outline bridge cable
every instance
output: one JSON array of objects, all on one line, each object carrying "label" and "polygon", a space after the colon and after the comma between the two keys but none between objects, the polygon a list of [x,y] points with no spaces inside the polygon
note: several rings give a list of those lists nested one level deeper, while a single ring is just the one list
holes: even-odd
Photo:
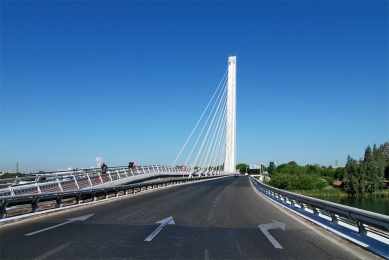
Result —
[{"label": "bridge cable", "polygon": [[225,130],[225,116],[223,117],[225,114],[226,107],[225,102],[226,104],[227,100],[226,98],[224,102],[222,105],[222,110],[218,117],[217,128],[215,128],[215,132],[214,135],[216,135],[216,139],[214,142],[212,153],[210,157],[209,165],[212,166],[212,165],[216,165],[216,171],[218,171],[219,167],[218,167],[221,163],[222,162],[218,160],[221,149],[221,145],[220,140],[224,137],[220,134],[226,131],[221,132],[223,131],[221,130]]},{"label": "bridge cable", "polygon": [[[201,165],[203,167],[207,169],[210,165],[209,158],[209,154],[211,150],[211,148],[214,148],[213,144],[214,142],[215,133],[216,133],[218,127],[217,122],[215,127],[214,126],[215,118],[219,118],[219,113],[221,105],[226,98],[227,96],[227,89],[226,87],[224,91],[216,110],[214,114],[211,122],[209,126],[204,140],[207,140],[206,147],[206,148],[202,156]],[[208,140],[209,133],[211,133],[210,137]]]},{"label": "bridge cable", "polygon": [[[182,152],[186,146],[192,135],[196,129],[198,125],[202,119],[202,118],[207,110],[212,101],[214,97],[218,91],[222,83],[225,79],[228,72],[228,69],[227,69],[224,75],[217,88],[208,104],[202,114],[188,138],[185,143],[178,155],[174,161],[172,165],[173,168],[174,166],[174,165],[178,159]],[[186,163],[183,165],[186,165],[187,161]]]},{"label": "bridge cable", "polygon": [[[194,165],[196,165],[198,159],[203,149],[209,133],[209,127],[207,132],[199,149],[198,153],[194,162]],[[211,111],[207,118],[205,123],[201,131],[197,140],[196,141],[196,145],[197,143],[197,142],[205,128],[214,109],[216,104],[216,101]],[[224,93],[228,90],[227,89],[225,86],[223,89],[224,90],[220,92],[218,96],[218,100],[220,100],[220,94]],[[203,168],[202,161],[203,161],[201,158],[200,163],[201,168]],[[188,162],[189,158],[189,156],[187,160]],[[224,95],[225,94],[221,95],[224,96]],[[193,151],[194,147],[192,150]],[[212,127],[212,124],[211,125]]]}]

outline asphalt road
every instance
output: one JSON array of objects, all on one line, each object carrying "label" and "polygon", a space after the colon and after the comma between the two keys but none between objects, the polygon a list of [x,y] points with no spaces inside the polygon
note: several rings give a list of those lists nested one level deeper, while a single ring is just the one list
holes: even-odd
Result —
[{"label": "asphalt road", "polygon": [[372,259],[377,257],[362,249],[323,231],[318,227],[302,220],[274,204],[254,190],[247,175],[243,177],[228,177],[178,186],[131,196],[121,197],[115,200],[95,204],[37,217],[6,225],[0,227],[0,259]]}]

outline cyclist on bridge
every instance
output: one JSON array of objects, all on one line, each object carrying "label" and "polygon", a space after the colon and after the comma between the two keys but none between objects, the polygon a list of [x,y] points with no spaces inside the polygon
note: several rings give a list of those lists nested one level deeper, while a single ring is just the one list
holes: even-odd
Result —
[{"label": "cyclist on bridge", "polygon": [[128,168],[132,168],[136,166],[136,163],[134,162],[129,162],[128,167]]}]

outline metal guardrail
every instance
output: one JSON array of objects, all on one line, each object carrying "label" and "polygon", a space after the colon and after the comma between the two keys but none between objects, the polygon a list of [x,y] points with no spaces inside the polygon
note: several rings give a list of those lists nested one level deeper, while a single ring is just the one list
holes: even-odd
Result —
[{"label": "metal guardrail", "polygon": [[[167,180],[151,181],[143,183],[139,183],[124,185],[120,185],[112,187],[98,188],[94,188],[82,190],[77,190],[56,192],[44,193],[28,194],[12,196],[4,196],[0,197],[0,224],[4,222],[5,219],[15,217],[22,215],[27,216],[33,213],[66,207],[105,199],[133,194],[147,190],[161,188],[173,185],[199,181],[207,179],[221,177],[220,175],[213,175],[215,176],[210,176],[191,178],[176,178]],[[12,216],[8,213],[12,211],[13,212]]]},{"label": "metal guardrail", "polygon": [[352,241],[381,256],[389,259],[389,216],[355,208],[302,195],[278,189],[267,185],[250,176],[251,181],[258,190],[269,198],[301,216],[308,219],[324,228],[328,231]]}]

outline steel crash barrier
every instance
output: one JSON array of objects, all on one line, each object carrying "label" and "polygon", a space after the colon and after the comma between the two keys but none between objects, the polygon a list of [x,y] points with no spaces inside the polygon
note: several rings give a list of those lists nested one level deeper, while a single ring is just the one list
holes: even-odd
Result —
[{"label": "steel crash barrier", "polygon": [[320,226],[329,232],[346,239],[374,253],[389,259],[389,216],[338,204],[293,193],[282,190],[269,186],[250,176],[251,181],[255,188],[268,198],[298,215]]},{"label": "steel crash barrier", "polygon": [[40,211],[46,211],[79,205],[92,202],[109,199],[109,198],[129,195],[160,188],[165,188],[169,186],[205,180],[220,177],[222,176],[204,176],[206,177],[188,178],[178,178],[166,180],[151,181],[144,183],[120,185],[114,187],[96,188],[81,190],[63,191],[59,192],[41,193],[28,194],[12,196],[0,196],[0,224],[7,222],[6,220],[12,218],[18,219],[19,216],[28,217],[28,215]]}]

